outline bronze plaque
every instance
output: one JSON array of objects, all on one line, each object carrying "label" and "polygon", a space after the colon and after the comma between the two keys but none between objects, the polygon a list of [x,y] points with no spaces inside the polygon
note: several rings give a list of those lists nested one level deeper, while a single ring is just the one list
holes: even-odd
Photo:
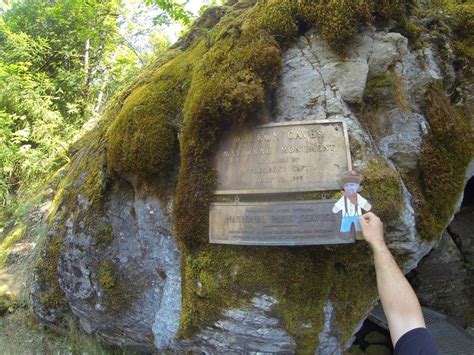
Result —
[{"label": "bronze plaque", "polygon": [[352,233],[345,236],[340,236],[341,213],[334,214],[331,209],[337,200],[310,200],[306,201],[271,202],[235,203],[212,203],[210,210],[210,243],[249,245],[284,245],[288,246],[303,245],[353,243],[355,239]]},{"label": "bronze plaque", "polygon": [[217,194],[244,194],[310,191],[336,190],[340,189],[339,179],[343,172],[352,169],[347,132],[344,122],[339,120],[319,120],[268,124],[249,129],[233,132],[222,140],[215,159],[218,181]]}]

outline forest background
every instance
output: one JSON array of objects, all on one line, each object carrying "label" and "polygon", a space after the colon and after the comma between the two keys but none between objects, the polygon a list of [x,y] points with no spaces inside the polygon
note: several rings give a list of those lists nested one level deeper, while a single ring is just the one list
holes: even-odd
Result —
[{"label": "forest background", "polygon": [[131,77],[155,58],[161,55],[175,38],[170,30],[185,32],[190,26],[194,18],[209,6],[220,4],[218,0],[197,1],[145,0],[0,0],[0,231],[17,209],[22,207],[46,181],[50,180],[59,169],[67,163],[73,146],[83,133],[92,127],[104,108],[105,104]]}]

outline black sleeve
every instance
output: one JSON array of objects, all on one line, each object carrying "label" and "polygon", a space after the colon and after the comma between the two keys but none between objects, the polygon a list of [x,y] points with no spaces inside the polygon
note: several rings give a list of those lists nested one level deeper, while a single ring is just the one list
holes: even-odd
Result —
[{"label": "black sleeve", "polygon": [[394,354],[397,355],[437,355],[438,353],[432,338],[430,334],[426,328],[415,328],[402,335],[395,345]]}]

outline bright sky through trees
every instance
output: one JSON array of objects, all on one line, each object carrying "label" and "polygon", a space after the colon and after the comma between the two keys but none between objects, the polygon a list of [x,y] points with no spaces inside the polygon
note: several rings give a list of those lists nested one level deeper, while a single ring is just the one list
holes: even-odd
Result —
[{"label": "bright sky through trees", "polygon": [[[181,23],[175,22],[165,28],[165,32],[168,37],[169,43],[174,43],[178,39],[179,35],[184,28],[184,27]],[[185,6],[185,9],[193,13],[194,16],[198,16],[198,13],[201,7],[205,5],[210,5],[212,2],[212,0],[189,0]]]}]

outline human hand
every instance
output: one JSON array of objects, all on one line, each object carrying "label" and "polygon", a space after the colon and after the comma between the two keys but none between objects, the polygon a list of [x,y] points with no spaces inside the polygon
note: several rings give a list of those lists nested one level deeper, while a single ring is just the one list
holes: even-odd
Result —
[{"label": "human hand", "polygon": [[376,249],[386,247],[383,234],[383,224],[379,217],[372,212],[368,212],[360,217],[360,223],[364,239],[368,242],[372,249]]}]

